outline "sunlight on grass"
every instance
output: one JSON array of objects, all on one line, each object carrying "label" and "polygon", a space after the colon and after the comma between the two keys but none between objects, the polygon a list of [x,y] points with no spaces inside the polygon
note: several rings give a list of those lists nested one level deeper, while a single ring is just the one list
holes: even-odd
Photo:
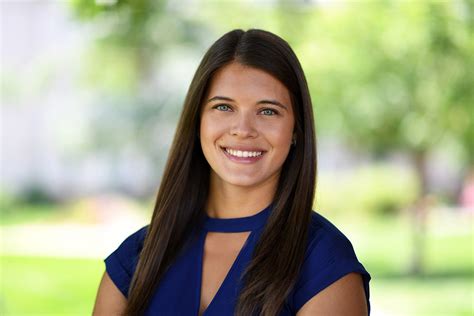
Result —
[{"label": "sunlight on grass", "polygon": [[[428,224],[423,275],[418,277],[407,276],[412,251],[410,221],[407,215],[400,216],[370,217],[363,216],[351,218],[322,213],[347,235],[353,244],[359,259],[372,275],[371,288],[372,315],[386,316],[401,315],[406,316],[443,315],[472,315],[473,275],[473,244],[472,217],[454,213],[433,213]],[[91,259],[68,258],[6,255],[4,252],[1,257],[2,271],[2,315],[90,315],[92,310],[98,285],[104,268],[103,258]],[[8,228],[21,217],[17,217],[8,222]],[[29,220],[32,216],[24,215]]]},{"label": "sunlight on grass", "polygon": [[101,260],[52,258],[36,257],[21,257],[1,256],[2,270],[4,303],[2,315],[90,315],[92,310],[98,285],[104,268]]}]

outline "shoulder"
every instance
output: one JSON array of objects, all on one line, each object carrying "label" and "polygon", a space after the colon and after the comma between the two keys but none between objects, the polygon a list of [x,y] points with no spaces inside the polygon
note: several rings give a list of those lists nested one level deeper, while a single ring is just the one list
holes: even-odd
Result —
[{"label": "shoulder", "polygon": [[291,298],[291,304],[295,312],[299,310],[305,303],[321,291],[345,276],[351,273],[357,273],[361,275],[363,280],[365,293],[368,301],[370,275],[359,261],[352,244],[348,237],[331,222],[319,213],[312,212],[305,256],[301,270]]},{"label": "shoulder", "polygon": [[336,259],[340,260],[347,257],[352,258],[355,254],[352,244],[346,235],[325,217],[315,211],[312,211],[310,225],[308,233],[308,239],[306,251],[306,259],[312,259],[310,255],[317,251],[319,257],[326,254],[325,259]]},{"label": "shoulder", "polygon": [[147,233],[149,224],[134,232],[124,239],[118,247],[104,260],[106,267],[106,271],[114,283],[126,298],[127,297],[129,285],[137,264],[140,253],[143,247],[143,243]]},{"label": "shoulder", "polygon": [[119,247],[129,247],[142,248],[145,237],[148,230],[149,225],[147,225],[142,227],[128,236],[124,240]]},{"label": "shoulder", "polygon": [[364,291],[362,278],[360,274],[352,272],[342,277],[314,296],[308,301],[297,312],[296,316],[325,315],[340,315],[338,316],[346,315],[363,316],[368,314],[368,306]]},{"label": "shoulder", "polygon": [[110,255],[114,254],[125,259],[134,257],[138,255],[143,247],[144,240],[148,229],[148,225],[141,228],[134,232],[124,239],[115,251]]}]

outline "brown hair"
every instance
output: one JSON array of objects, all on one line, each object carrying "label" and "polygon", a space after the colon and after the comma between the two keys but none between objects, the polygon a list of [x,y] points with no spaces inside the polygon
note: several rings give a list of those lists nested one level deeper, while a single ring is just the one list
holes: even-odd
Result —
[{"label": "brown hair", "polygon": [[157,196],[154,211],[131,283],[125,315],[143,315],[160,280],[180,251],[198,223],[204,219],[204,206],[208,195],[210,168],[202,152],[198,136],[202,100],[213,74],[219,69],[233,61],[263,70],[281,81],[289,90],[295,115],[296,146],[292,147],[283,166],[273,203],[273,209],[254,251],[252,259],[243,275],[243,287],[236,306],[236,315],[242,316],[256,313],[267,316],[277,315],[296,282],[304,258],[315,190],[317,167],[316,143],[312,105],[306,80],[298,59],[286,41],[267,31],[252,29],[247,31],[234,30],[225,34],[214,43],[205,54],[194,76],[189,88]]}]

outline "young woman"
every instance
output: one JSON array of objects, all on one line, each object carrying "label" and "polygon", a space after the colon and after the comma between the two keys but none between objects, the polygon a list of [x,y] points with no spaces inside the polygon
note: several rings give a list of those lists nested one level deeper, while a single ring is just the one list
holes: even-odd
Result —
[{"label": "young woman", "polygon": [[269,32],[252,29],[247,31],[235,30],[224,35],[211,46],[200,63],[189,89],[157,197],[151,223],[128,237],[105,261],[106,267],[97,296],[94,315],[186,315],[194,316],[253,315],[366,315],[370,312],[369,295],[370,276],[358,260],[349,240],[325,218],[312,210],[316,176],[316,145],[312,106],[305,76],[294,52],[284,40]]}]

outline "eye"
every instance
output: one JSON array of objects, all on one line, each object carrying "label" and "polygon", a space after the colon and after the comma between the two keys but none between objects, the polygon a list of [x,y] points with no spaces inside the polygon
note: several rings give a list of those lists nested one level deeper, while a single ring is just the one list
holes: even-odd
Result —
[{"label": "eye", "polygon": [[213,109],[216,109],[220,111],[231,111],[231,109],[229,105],[225,104],[220,104],[215,106],[214,105]]},{"label": "eye", "polygon": [[266,116],[271,116],[276,115],[279,113],[275,110],[270,108],[266,108],[266,109],[261,110],[261,112],[259,112]]}]

